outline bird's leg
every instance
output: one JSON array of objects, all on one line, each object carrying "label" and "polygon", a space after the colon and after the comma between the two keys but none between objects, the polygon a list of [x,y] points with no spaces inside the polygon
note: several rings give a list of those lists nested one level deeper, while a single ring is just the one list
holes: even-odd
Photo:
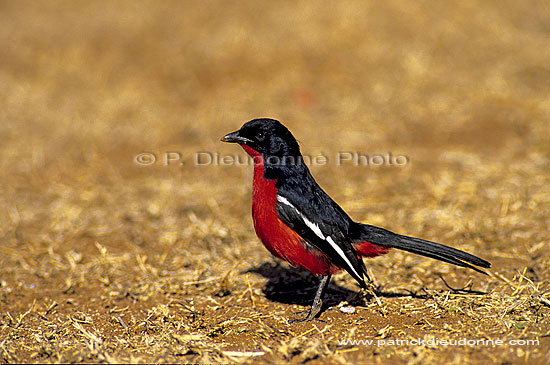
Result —
[{"label": "bird's leg", "polygon": [[361,293],[360,291],[359,296],[363,296],[365,293],[372,298],[375,298],[378,303],[379,304],[380,304],[380,300],[378,299],[377,294],[380,294],[379,288],[369,276],[366,272],[366,269],[365,271],[365,275],[367,279],[366,284],[366,286],[362,288]]},{"label": "bird's leg", "polygon": [[367,279],[366,284],[366,290],[373,293],[378,290],[375,283],[374,282],[365,271],[365,275]]},{"label": "bird's leg", "polygon": [[318,315],[322,308],[322,299],[331,277],[331,275],[325,275],[321,280],[320,284],[318,288],[313,302],[307,316],[303,318],[290,321],[290,323],[295,323],[307,321],[311,321]]}]

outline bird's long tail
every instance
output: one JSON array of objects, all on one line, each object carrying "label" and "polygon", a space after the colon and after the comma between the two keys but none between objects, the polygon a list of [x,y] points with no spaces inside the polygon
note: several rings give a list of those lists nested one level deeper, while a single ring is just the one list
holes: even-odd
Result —
[{"label": "bird's long tail", "polygon": [[387,248],[395,248],[439,260],[459,266],[469,268],[481,273],[486,274],[484,271],[476,267],[477,266],[484,268],[490,268],[491,264],[485,260],[468,253],[437,243],[417,238],[400,235],[384,229],[364,224],[359,224],[358,242],[369,242],[373,244]]}]

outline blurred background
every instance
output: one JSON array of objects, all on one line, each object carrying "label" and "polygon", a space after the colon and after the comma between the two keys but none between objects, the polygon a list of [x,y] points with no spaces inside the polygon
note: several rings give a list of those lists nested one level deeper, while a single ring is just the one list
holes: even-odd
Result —
[{"label": "blurred background", "polygon": [[[108,190],[102,198],[107,216],[151,203],[167,214],[166,209],[203,210],[207,203],[223,205],[223,221],[248,212],[246,199],[250,190],[250,167],[193,166],[196,152],[244,155],[237,147],[220,144],[219,137],[255,117],[275,117],[287,125],[301,142],[304,154],[334,157],[339,151],[404,154],[411,160],[406,167],[363,168],[349,165],[312,167],[314,173],[331,194],[362,218],[369,218],[366,207],[379,205],[385,210],[410,201],[418,215],[417,203],[435,194],[437,199],[465,200],[457,195],[469,191],[478,202],[489,199],[498,205],[523,194],[537,193],[548,184],[550,99],[550,18],[546,1],[514,2],[371,2],[367,1],[319,2],[284,1],[269,3],[247,2],[135,1],[99,2],[77,1],[27,2],[0,2],[0,104],[0,171],[3,206],[1,230],[5,234],[13,230],[13,219],[43,237],[52,226],[77,227],[93,217],[80,204],[95,208],[101,189]],[[144,167],[133,160],[142,152],[156,153],[157,163]],[[167,152],[176,152],[186,164],[163,162]],[[61,202],[74,195],[75,213]],[[485,211],[477,217],[485,220],[495,211]],[[417,224],[431,224],[419,216]],[[151,189],[151,196],[144,196],[143,189]]]},{"label": "blurred background", "polygon": [[[512,274],[528,266],[531,279],[548,283],[548,253],[550,210],[550,15],[548,1],[312,1],[131,1],[0,1],[0,251],[1,274],[7,299],[17,285],[42,286],[26,292],[28,304],[46,288],[75,287],[108,290],[87,276],[100,252],[97,244],[118,255],[110,272],[115,282],[132,282],[135,254],[146,255],[151,266],[170,271],[175,281],[202,270],[199,279],[215,276],[244,259],[243,269],[268,259],[268,254],[254,236],[250,215],[251,166],[195,166],[192,161],[197,151],[245,156],[238,146],[219,143],[219,138],[256,116],[281,119],[300,141],[304,154],[334,156],[340,151],[402,154],[410,158],[406,166],[337,166],[332,162],[310,168],[321,185],[356,219],[405,233],[452,244],[494,261],[499,272]],[[397,253],[372,265],[392,283],[400,283],[399,274],[387,271],[396,262],[409,262],[413,270],[456,270],[430,261]],[[135,162],[137,154],[153,152],[159,160],[147,166]],[[177,152],[184,163],[162,164],[166,152]],[[85,276],[74,274],[75,267],[87,272]],[[4,303],[17,305],[13,298]]]}]

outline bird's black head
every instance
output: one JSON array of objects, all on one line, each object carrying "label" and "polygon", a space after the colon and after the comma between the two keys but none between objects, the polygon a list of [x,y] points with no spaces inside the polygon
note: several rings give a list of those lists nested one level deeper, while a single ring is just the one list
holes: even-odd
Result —
[{"label": "bird's black head", "polygon": [[[237,131],[227,134],[220,141],[241,144],[249,154],[256,152],[263,157],[264,160],[280,158],[287,157],[301,157],[300,149],[296,140],[288,129],[278,121],[273,119],[264,118],[252,120],[246,123]],[[249,151],[245,146],[248,147],[254,151]]]}]

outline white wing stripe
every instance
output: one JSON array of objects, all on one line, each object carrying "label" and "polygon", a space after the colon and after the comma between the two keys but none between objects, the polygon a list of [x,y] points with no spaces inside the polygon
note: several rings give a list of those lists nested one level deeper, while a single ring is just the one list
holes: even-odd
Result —
[{"label": "white wing stripe", "polygon": [[346,262],[352,270],[356,275],[357,277],[361,278],[362,276],[358,274],[353,266],[345,255],[343,251],[334,241],[329,235],[328,237],[327,235],[326,240],[337,252]]},{"label": "white wing stripe", "polygon": [[294,206],[284,197],[280,195],[277,195],[277,199],[278,201],[294,208]]},{"label": "white wing stripe", "polygon": [[278,201],[284,204],[289,206],[295,210],[304,221],[307,226],[319,237],[325,241],[325,237],[320,229],[318,225],[310,221],[294,207],[292,203],[291,203],[285,198],[279,195],[277,198]]},{"label": "white wing stripe", "polygon": [[294,209],[303,220],[306,225],[320,238],[327,241],[333,248],[345,261],[349,266],[353,272],[358,276],[356,277],[362,277],[357,272],[346,256],[342,249],[338,246],[330,236],[325,237],[318,225],[314,223],[309,220],[291,203],[284,197],[280,195],[277,195],[277,200],[282,203]]}]

